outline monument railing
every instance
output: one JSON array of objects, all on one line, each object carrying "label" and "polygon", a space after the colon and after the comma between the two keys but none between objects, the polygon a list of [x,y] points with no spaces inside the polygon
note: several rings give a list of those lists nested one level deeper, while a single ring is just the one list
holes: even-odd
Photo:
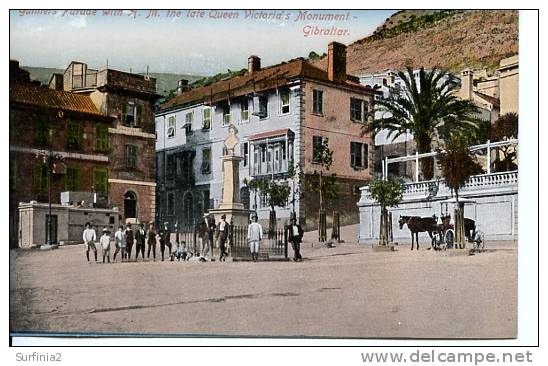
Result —
[{"label": "monument railing", "polygon": [[[278,257],[288,258],[288,245],[284,228],[278,228],[269,234],[268,229],[263,227],[264,236],[260,244],[260,255],[267,258]],[[251,258],[250,254],[249,243],[247,239],[248,226],[240,226],[232,225],[228,241],[230,245],[230,255],[235,258]],[[190,226],[186,226],[174,231],[171,235],[171,240],[174,245],[178,239],[180,243],[185,243],[186,248],[197,254],[201,251],[201,243],[198,234],[197,227]],[[219,251],[219,244],[218,233],[214,231],[213,239],[214,242],[212,246],[214,256],[218,257]]]}]

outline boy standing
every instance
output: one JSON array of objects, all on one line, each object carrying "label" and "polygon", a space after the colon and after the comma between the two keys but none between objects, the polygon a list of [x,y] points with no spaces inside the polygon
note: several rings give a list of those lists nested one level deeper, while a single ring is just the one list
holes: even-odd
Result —
[{"label": "boy standing", "polygon": [[121,250],[122,263],[123,261],[124,263],[125,253],[125,247],[126,245],[125,240],[125,236],[123,230],[123,226],[119,226],[117,231],[115,234],[115,242],[116,248],[113,259],[115,262],[116,256]]},{"label": "boy standing", "polygon": [[103,263],[105,263],[105,258],[107,258],[109,264],[110,262],[110,237],[108,229],[105,227],[102,232],[103,232],[101,237],[100,239],[100,243],[102,250],[103,259]]}]

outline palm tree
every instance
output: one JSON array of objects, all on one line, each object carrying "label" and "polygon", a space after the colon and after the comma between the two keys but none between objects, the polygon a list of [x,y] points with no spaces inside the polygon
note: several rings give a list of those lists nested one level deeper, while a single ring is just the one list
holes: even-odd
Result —
[{"label": "palm tree", "polygon": [[[431,151],[433,140],[447,138],[454,132],[466,132],[470,134],[470,130],[477,130],[482,121],[478,117],[478,109],[471,101],[459,99],[455,92],[458,87],[458,79],[453,75],[437,68],[427,71],[421,68],[418,73],[418,81],[414,74],[412,68],[408,65],[406,72],[400,71],[397,74],[404,84],[400,89],[390,93],[389,97],[376,101],[375,111],[381,112],[381,118],[374,119],[373,123],[365,127],[365,132],[371,132],[375,134],[383,130],[388,130],[388,138],[393,140],[402,135],[408,133],[412,134],[416,143],[418,153],[426,153]],[[431,158],[423,159],[420,169],[424,179],[433,179],[433,162]]]}]

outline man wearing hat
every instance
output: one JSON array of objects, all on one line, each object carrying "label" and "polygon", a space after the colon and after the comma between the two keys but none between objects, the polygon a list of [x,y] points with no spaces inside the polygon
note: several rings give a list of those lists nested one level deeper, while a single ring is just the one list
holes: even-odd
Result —
[{"label": "man wearing hat", "polygon": [[249,225],[248,230],[248,234],[247,236],[250,248],[252,259],[254,261],[258,261],[260,240],[262,239],[263,235],[262,226],[256,221],[258,220],[257,215],[253,215],[253,222]]},{"label": "man wearing hat", "polygon": [[89,222],[85,224],[85,229],[83,232],[83,237],[86,253],[87,260],[89,263],[89,252],[90,248],[94,253],[96,263],[97,261],[97,250],[95,245],[96,235],[96,231],[91,228],[91,224]]},{"label": "man wearing hat", "polygon": [[171,257],[171,253],[172,247],[170,240],[171,233],[168,226],[169,224],[168,222],[164,222],[164,226],[163,230],[159,233],[160,235],[160,247],[162,259],[163,262],[164,260],[164,256],[165,248],[167,245],[169,252],[169,257]]},{"label": "man wearing hat", "polygon": [[209,237],[210,239],[209,230],[210,232],[208,217],[209,219],[209,216],[206,212],[203,216],[203,220],[198,226],[197,231],[197,235],[200,239],[201,244],[200,249],[200,256],[204,256],[209,252],[210,248],[210,242]]},{"label": "man wearing hat", "polygon": [[134,242],[134,234],[130,223],[127,223],[125,232],[126,248],[126,257],[127,261],[129,261],[131,256],[131,253]]},{"label": "man wearing hat", "polygon": [[145,223],[141,223],[139,229],[135,231],[136,252],[136,256],[135,260],[137,261],[139,253],[140,251],[142,254],[142,258],[144,262],[145,245],[146,239]]},{"label": "man wearing hat", "polygon": [[300,247],[302,240],[303,234],[304,232],[301,226],[296,222],[296,218],[293,216],[291,219],[291,224],[287,228],[287,237],[289,242],[291,242],[294,253],[294,261],[302,261],[302,257],[300,251]]},{"label": "man wearing hat", "polygon": [[220,221],[218,226],[219,234],[219,240],[220,252],[219,261],[225,261],[227,256],[228,256],[226,243],[229,235],[230,225],[226,221],[226,216],[224,213],[221,217],[221,221]]}]

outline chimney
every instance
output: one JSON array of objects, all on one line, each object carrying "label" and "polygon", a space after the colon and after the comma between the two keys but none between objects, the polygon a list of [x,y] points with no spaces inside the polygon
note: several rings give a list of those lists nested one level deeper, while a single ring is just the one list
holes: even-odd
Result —
[{"label": "chimney", "polygon": [[248,58],[248,72],[251,73],[258,71],[261,69],[261,59],[257,56],[253,55]]},{"label": "chimney", "polygon": [[472,70],[468,68],[462,71],[461,76],[461,98],[465,100],[470,100],[472,99],[473,91],[473,74],[474,76],[473,70]]},{"label": "chimney", "polygon": [[328,78],[330,81],[341,82],[346,82],[346,45],[336,42],[331,42],[328,46]]},{"label": "chimney", "polygon": [[185,91],[189,90],[189,86],[188,85],[189,81],[185,79],[180,79],[182,80],[178,80],[177,87],[177,95],[179,95],[183,93]]}]

